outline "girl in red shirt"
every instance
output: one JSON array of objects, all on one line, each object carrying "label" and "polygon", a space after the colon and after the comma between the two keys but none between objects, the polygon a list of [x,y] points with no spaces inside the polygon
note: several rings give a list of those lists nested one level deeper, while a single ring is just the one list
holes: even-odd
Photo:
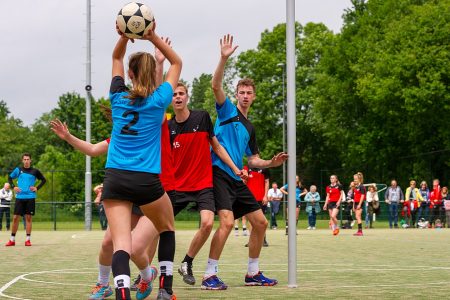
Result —
[{"label": "girl in red shirt", "polygon": [[339,234],[339,230],[337,216],[339,209],[340,204],[343,198],[342,194],[343,188],[341,184],[340,184],[336,175],[331,175],[330,180],[331,184],[326,187],[326,194],[327,194],[325,203],[323,209],[328,210],[330,218],[331,229],[333,230],[333,235]]},{"label": "girl in red shirt", "polygon": [[365,198],[366,192],[365,188],[363,184],[363,175],[361,172],[357,172],[359,173],[354,174],[354,181],[356,185],[354,191],[354,199],[353,210],[354,210],[358,225],[358,229],[357,233],[354,234],[354,236],[361,236],[363,235],[362,228],[362,220],[361,216],[362,214],[362,206],[364,202]]}]

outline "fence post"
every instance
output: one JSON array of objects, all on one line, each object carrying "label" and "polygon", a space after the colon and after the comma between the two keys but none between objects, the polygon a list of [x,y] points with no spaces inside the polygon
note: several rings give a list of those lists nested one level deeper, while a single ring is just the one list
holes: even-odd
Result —
[{"label": "fence post", "polygon": [[53,229],[55,232],[57,228],[56,227],[56,211],[57,207],[56,206],[56,202],[54,201],[52,202],[53,212]]}]

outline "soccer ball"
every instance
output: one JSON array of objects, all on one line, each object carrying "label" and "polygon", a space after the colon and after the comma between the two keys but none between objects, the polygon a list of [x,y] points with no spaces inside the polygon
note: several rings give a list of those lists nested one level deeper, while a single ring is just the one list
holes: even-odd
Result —
[{"label": "soccer ball", "polygon": [[139,39],[143,37],[147,31],[153,29],[154,25],[154,16],[152,12],[149,7],[141,3],[132,2],[125,5],[119,12],[117,18],[117,25],[119,29],[126,37],[134,39]]}]

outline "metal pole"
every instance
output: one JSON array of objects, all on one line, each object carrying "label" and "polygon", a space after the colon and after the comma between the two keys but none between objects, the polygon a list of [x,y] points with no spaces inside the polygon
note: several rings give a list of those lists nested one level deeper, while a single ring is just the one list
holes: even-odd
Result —
[{"label": "metal pole", "polygon": [[[87,28],[86,33],[87,37],[87,44],[86,51],[87,55],[86,60],[86,84],[85,88],[86,92],[86,111],[85,115],[86,125],[86,142],[91,143],[91,88],[92,90],[91,83],[91,1],[87,0],[87,11],[86,15],[87,17],[86,24]],[[92,209],[91,205],[92,201],[91,197],[92,181],[91,164],[91,160],[90,156],[86,156],[85,177],[85,230],[90,231],[92,228]]]},{"label": "metal pole", "polygon": [[288,199],[289,203],[288,208],[289,209],[288,216],[288,288],[297,288],[297,248],[296,225],[296,200],[295,198],[296,192],[296,119],[295,66],[296,66],[295,59],[295,0],[286,0],[286,47],[287,91],[287,136],[291,138],[288,141],[288,151],[290,159],[288,163],[288,194],[291,195]]},{"label": "metal pole", "polygon": [[[286,67],[285,63],[280,63],[276,65],[282,68],[282,98],[283,96],[282,105],[282,126],[283,152],[287,153],[286,152],[286,104],[285,85]],[[283,219],[286,220],[286,207],[285,203],[286,201],[286,197],[283,193],[283,204],[282,202]],[[284,162],[282,167],[283,175],[283,181],[282,185],[286,184],[286,166],[287,166],[286,162]]]}]

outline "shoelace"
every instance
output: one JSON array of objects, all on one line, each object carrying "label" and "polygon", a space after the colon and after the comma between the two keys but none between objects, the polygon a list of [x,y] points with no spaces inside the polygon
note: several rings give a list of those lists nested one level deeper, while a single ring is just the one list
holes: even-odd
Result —
[{"label": "shoelace", "polygon": [[148,282],[141,280],[141,281],[138,286],[138,289],[141,291],[139,292],[143,292],[147,289],[149,282]]},{"label": "shoelace", "polygon": [[102,287],[101,285],[97,285],[93,287],[92,292],[93,293],[95,293],[99,291]]}]

